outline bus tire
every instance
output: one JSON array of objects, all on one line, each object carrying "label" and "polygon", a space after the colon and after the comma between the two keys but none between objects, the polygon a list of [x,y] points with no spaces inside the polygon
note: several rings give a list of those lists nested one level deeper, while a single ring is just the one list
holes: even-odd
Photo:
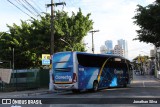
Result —
[{"label": "bus tire", "polygon": [[95,93],[98,89],[98,83],[99,82],[95,81],[93,83],[93,90]]}]

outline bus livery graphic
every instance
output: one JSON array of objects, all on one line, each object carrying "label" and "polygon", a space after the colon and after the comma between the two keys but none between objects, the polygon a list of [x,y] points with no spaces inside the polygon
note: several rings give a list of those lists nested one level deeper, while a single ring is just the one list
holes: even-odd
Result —
[{"label": "bus livery graphic", "polygon": [[53,78],[53,84],[55,89],[59,90],[63,89],[67,90],[71,90],[74,92],[78,90],[82,90],[91,89],[95,90],[103,88],[121,86],[127,86],[130,82],[132,75],[130,62],[126,59],[122,57],[118,56],[111,55],[93,54],[82,52],[58,52],[60,53],[55,53],[53,56],[52,63],[52,67],[53,73],[51,77]]},{"label": "bus livery graphic", "polygon": [[98,82],[99,82],[101,75],[105,65],[109,59],[110,58],[106,59],[106,60],[103,64],[99,74],[98,75]]}]

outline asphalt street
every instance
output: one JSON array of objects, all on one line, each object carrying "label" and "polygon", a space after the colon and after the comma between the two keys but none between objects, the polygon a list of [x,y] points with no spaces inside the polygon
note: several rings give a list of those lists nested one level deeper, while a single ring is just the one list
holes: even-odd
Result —
[{"label": "asphalt street", "polygon": [[[94,106],[99,107],[103,107],[107,106],[112,107],[138,107],[156,107],[160,106],[160,80],[154,77],[155,76],[145,75],[133,75],[133,80],[130,85],[126,88],[119,87],[117,88],[109,88],[101,90],[97,91],[99,92],[94,92],[84,91],[80,93],[76,94],[74,94],[70,91],[61,91],[49,92],[48,89],[33,90],[27,91],[14,92],[4,93],[0,93],[0,97],[3,98],[26,98],[37,99],[45,98],[45,101],[42,102],[48,104],[36,105],[19,105],[17,106],[26,107],[92,107]],[[152,104],[145,104],[145,101],[141,104],[130,104],[135,101],[133,100],[143,100],[152,101]],[[0,105],[0,107],[10,107],[14,105],[12,105]]]}]

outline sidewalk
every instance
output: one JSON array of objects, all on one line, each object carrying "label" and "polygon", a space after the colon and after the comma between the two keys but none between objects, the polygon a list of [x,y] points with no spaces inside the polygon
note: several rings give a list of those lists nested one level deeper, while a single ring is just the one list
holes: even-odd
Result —
[{"label": "sidewalk", "polygon": [[134,74],[133,72],[133,80],[131,84],[131,87],[160,87],[160,79],[157,78],[153,75],[146,75]]},{"label": "sidewalk", "polygon": [[[151,75],[145,75],[133,74],[133,79],[130,86],[133,87],[160,87],[160,80]],[[54,93],[56,92],[57,94],[57,91],[53,92],[54,91],[49,91],[49,88],[42,88],[44,89],[32,90],[21,91],[7,92],[0,92],[0,98],[9,98],[24,97],[35,96],[40,95]]]},{"label": "sidewalk", "polygon": [[0,92],[0,98],[4,98],[13,97],[13,98],[18,97],[33,96],[45,94],[47,94],[52,93],[48,90],[50,89],[45,88],[47,89],[30,90],[22,91],[6,92]]}]

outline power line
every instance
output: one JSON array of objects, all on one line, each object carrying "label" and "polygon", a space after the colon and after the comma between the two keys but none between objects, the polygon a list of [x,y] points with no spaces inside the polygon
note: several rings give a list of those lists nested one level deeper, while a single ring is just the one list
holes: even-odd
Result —
[{"label": "power line", "polygon": [[32,1],[32,4],[33,2],[35,6],[42,12],[44,11],[39,7],[37,3],[36,4],[34,0],[30,0]]},{"label": "power line", "polygon": [[18,1],[16,0],[17,4],[18,3],[29,12],[33,15],[36,16],[33,12],[29,9],[19,0]]},{"label": "power line", "polygon": [[38,10],[35,8],[34,9],[34,5],[33,7],[27,0],[23,0],[23,2],[27,4],[29,7],[30,5],[30,9],[31,8],[39,15],[40,15]]},{"label": "power line", "polygon": [[9,0],[6,0],[17,8],[22,12],[29,16],[30,18],[31,16],[20,8]]}]

